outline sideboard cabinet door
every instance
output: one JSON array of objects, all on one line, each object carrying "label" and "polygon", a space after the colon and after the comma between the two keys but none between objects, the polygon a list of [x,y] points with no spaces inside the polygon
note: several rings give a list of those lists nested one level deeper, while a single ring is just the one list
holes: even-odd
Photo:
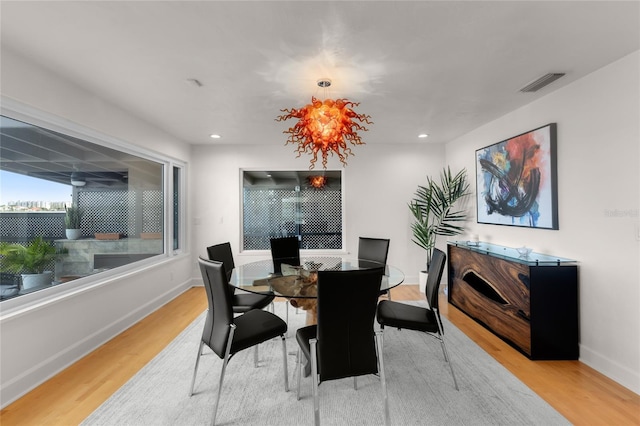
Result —
[{"label": "sideboard cabinet door", "polygon": [[448,248],[449,268],[448,272],[449,302],[530,358],[540,360],[559,360],[578,359],[578,332],[577,265],[534,265],[493,255],[450,244]]}]

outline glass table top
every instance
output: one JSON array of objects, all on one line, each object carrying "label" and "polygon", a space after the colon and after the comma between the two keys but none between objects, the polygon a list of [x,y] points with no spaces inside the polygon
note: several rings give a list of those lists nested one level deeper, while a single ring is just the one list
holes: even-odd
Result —
[{"label": "glass table top", "polygon": [[518,248],[504,246],[483,242],[459,241],[448,241],[448,244],[467,249],[476,252],[532,266],[556,266],[577,264],[576,260],[533,252],[525,253],[522,247]]},{"label": "glass table top", "polygon": [[263,260],[247,263],[243,265],[236,265],[229,282],[233,286],[243,290],[255,293],[273,292],[278,296],[290,298],[316,298],[316,291],[317,271],[326,270],[335,270],[340,271],[359,270],[385,266],[385,272],[381,285],[381,291],[390,289],[404,282],[404,273],[396,267],[359,259],[338,256],[332,257],[325,257],[301,257],[300,266],[290,265],[298,262],[283,260],[282,273],[275,274],[272,259]]}]

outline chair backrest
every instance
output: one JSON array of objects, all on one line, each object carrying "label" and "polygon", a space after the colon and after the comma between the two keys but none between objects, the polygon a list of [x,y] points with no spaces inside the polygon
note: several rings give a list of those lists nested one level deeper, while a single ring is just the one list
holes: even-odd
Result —
[{"label": "chair backrest", "polygon": [[281,273],[281,265],[284,263],[295,266],[300,266],[300,255],[299,242],[298,237],[294,236],[292,237],[274,238],[270,240],[271,251],[274,267],[274,273]]},{"label": "chair backrest", "polygon": [[202,337],[202,341],[214,351],[220,358],[224,358],[228,338],[230,331],[230,326],[233,322],[232,295],[230,287],[227,279],[223,262],[211,261],[201,258],[198,260],[206,291],[209,309],[208,310]]},{"label": "chair backrest", "polygon": [[318,271],[318,317],[318,369],[321,381],[377,373],[377,360],[373,326],[384,267],[361,270],[343,271]]},{"label": "chair backrest", "polygon": [[232,273],[235,266],[231,246],[229,242],[218,244],[207,247],[207,251],[209,260],[217,261],[223,263],[228,279],[230,279]]},{"label": "chair backrest", "polygon": [[438,303],[439,298],[438,293],[445,265],[446,259],[445,253],[434,247],[431,262],[429,268],[426,285],[425,295],[431,309],[438,310],[439,314]]},{"label": "chair backrest", "polygon": [[387,259],[390,240],[377,238],[359,237],[358,254],[358,259],[376,262],[383,264],[387,264]]}]

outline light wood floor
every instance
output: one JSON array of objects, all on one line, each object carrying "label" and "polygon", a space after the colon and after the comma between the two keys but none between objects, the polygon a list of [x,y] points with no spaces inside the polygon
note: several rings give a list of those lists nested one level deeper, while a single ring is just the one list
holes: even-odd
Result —
[{"label": "light wood floor", "polygon": [[[172,340],[206,308],[204,288],[192,288],[165,306],[9,406],[0,411],[0,422],[3,426],[22,425],[77,425],[100,405]],[[530,361],[455,308],[448,305],[443,298],[441,305],[441,312],[467,335],[575,425],[640,425],[640,396],[621,386],[578,361]],[[403,285],[393,290],[392,295],[393,300],[423,300],[417,286]]]}]

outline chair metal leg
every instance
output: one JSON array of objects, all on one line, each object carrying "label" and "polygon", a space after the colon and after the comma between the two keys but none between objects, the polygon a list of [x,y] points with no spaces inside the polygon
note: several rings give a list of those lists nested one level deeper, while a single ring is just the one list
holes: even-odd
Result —
[{"label": "chair metal leg", "polygon": [[384,406],[385,414],[385,425],[388,426],[390,425],[390,416],[388,400],[388,394],[386,384],[386,380],[384,367],[383,354],[383,334],[380,330],[380,332],[376,332],[376,350],[378,358],[379,368],[379,372],[382,388]]},{"label": "chair metal leg", "polygon": [[256,368],[258,367],[259,359],[258,346],[260,345],[255,345],[254,348],[254,367]]},{"label": "chair metal leg", "polygon": [[318,382],[317,354],[316,349],[317,339],[310,339],[311,365],[311,371],[313,387],[314,411],[314,426],[320,426],[319,405]]},{"label": "chair metal leg", "polygon": [[448,354],[444,345],[444,341],[443,341],[442,337],[436,337],[440,342],[442,351],[443,351],[444,358],[446,362],[449,362],[449,359]]},{"label": "chair metal leg", "polygon": [[354,390],[357,390],[357,378],[355,375],[353,378],[354,386]]},{"label": "chair metal leg", "polygon": [[217,414],[217,411],[221,394],[224,377],[226,369],[230,356],[230,351],[232,342],[236,327],[234,323],[230,325],[231,328],[228,339],[226,347],[224,359],[219,382],[218,390],[214,406],[213,413],[212,422],[212,426],[215,426],[215,422]]},{"label": "chair metal leg", "polygon": [[456,390],[460,390],[459,389],[452,365],[452,362],[449,357],[447,351],[443,336],[440,336],[440,340],[445,359],[447,362],[451,371],[452,377],[453,377],[454,385]]},{"label": "chair metal leg", "polygon": [[200,342],[198,351],[195,364],[194,369],[191,385],[190,389],[189,396],[192,396],[193,394],[196,376],[199,364],[200,357],[201,357],[204,344],[205,343],[201,340]]},{"label": "chair metal leg", "polygon": [[380,336],[380,338],[383,342],[384,338],[384,333],[383,335],[384,326],[381,325],[380,330],[378,331],[374,331],[375,344],[376,354],[376,359],[378,371],[375,375],[379,380],[380,378],[380,374],[381,366],[380,364],[381,352],[379,351],[377,339],[378,339],[378,333]]},{"label": "chair metal leg", "polygon": [[452,363],[448,355],[444,339],[444,330],[440,316],[438,311],[434,309],[436,315],[436,319],[438,327],[438,335],[436,336],[432,334],[431,335],[436,338],[440,341],[444,356],[445,360],[449,365],[454,382],[455,389],[459,391],[459,389],[453,368]]},{"label": "chair metal leg", "polygon": [[384,327],[382,326],[380,331],[374,331],[375,346],[377,362],[378,372],[376,375],[380,378],[380,372],[381,368],[380,361],[382,354],[378,342],[378,338],[379,336],[382,343],[384,338],[383,331]]},{"label": "chair metal leg", "polygon": [[302,358],[301,360],[302,353],[299,347],[296,355],[297,371],[297,392],[296,397],[299,402],[300,398],[300,389],[301,385],[302,367]]},{"label": "chair metal leg", "polygon": [[289,392],[288,373],[287,354],[286,341],[285,336],[281,335],[282,344],[283,352],[283,358],[284,378],[285,392]]}]

